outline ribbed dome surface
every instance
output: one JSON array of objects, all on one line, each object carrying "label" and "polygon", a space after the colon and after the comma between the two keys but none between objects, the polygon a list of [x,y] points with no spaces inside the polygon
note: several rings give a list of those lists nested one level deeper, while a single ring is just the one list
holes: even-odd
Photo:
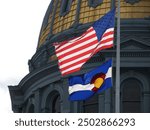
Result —
[{"label": "ribbed dome surface", "polygon": [[[52,0],[49,6],[43,21],[43,26],[42,24],[41,32],[39,38],[38,49],[41,45],[45,44],[46,39],[50,38],[55,35],[59,33],[69,29],[75,25],[82,24],[90,23],[98,19],[108,12],[111,8],[115,6],[115,0]],[[121,18],[127,19],[144,18],[149,17],[150,15],[150,0],[121,0]]]}]

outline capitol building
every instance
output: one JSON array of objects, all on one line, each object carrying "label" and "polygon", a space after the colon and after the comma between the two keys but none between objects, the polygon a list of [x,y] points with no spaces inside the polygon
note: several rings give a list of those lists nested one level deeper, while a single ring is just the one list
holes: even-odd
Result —
[{"label": "capitol building", "polygon": [[[115,113],[115,99],[116,55],[116,38],[117,18],[116,14],[115,34],[114,47],[110,49],[103,50],[94,55],[78,72],[72,75],[83,74],[96,67],[112,57],[113,61],[113,87],[101,93],[96,94],[88,100],[84,101],[69,101],[68,98],[69,95],[68,90],[68,76],[62,77],[58,67],[58,61],[55,53],[55,49],[52,43],[59,42],[79,36],[91,26],[93,22],[99,19],[116,6],[117,8],[117,0],[51,0],[51,1],[45,14],[39,35],[36,53],[31,58],[28,62],[29,68],[29,73],[24,77],[22,79],[18,85],[14,86],[8,86],[11,98],[12,110],[16,113]],[[121,34],[120,44],[121,48],[120,57],[121,61],[120,76],[120,113],[150,113],[150,0],[121,0],[121,11],[120,15],[121,19]]]}]

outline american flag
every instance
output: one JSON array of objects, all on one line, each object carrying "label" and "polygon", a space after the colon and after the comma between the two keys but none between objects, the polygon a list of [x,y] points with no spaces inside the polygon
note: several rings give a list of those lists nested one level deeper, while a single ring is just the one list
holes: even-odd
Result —
[{"label": "american flag", "polygon": [[91,57],[99,51],[105,49],[110,48],[113,46],[114,32],[114,27],[115,13],[115,9],[114,9],[110,11],[101,18],[95,22],[94,22],[92,26],[88,29],[80,36],[70,40],[61,42],[61,43],[54,43],[56,55],[58,58],[59,70],[60,68],[61,73],[63,76],[80,70],[83,64],[87,62]]}]

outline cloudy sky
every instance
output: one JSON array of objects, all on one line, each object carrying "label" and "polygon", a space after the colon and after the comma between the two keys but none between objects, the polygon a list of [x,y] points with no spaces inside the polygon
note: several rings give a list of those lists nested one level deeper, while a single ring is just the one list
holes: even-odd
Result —
[{"label": "cloudy sky", "polygon": [[0,113],[9,112],[11,112],[11,105],[10,98],[7,86],[10,85],[17,85],[22,78],[28,73],[28,60],[32,57],[36,50],[38,39],[39,34],[44,15],[51,0],[2,0],[4,1],[0,1],[0,46],[1,44],[0,51],[0,105]]}]

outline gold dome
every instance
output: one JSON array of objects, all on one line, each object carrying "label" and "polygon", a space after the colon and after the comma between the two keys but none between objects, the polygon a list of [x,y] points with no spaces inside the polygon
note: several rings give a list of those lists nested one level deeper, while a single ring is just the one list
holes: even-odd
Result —
[{"label": "gold dome", "polygon": [[[45,25],[42,26],[41,33],[39,39],[38,47],[45,43],[46,39],[50,34],[53,35],[54,35],[68,29],[76,22],[83,24],[92,22],[98,19],[108,12],[114,4],[114,1],[116,0],[103,0],[96,6],[95,7],[89,6],[89,2],[90,0],[52,0],[51,5],[52,6],[49,6],[47,13],[49,15],[44,17],[48,17],[46,22]],[[149,17],[150,15],[150,0],[133,0],[136,2],[134,3],[127,2],[131,0],[121,0],[121,18],[127,19],[142,18]],[[70,8],[69,9],[67,4],[70,4]],[[62,5],[66,7],[62,8]]]}]

